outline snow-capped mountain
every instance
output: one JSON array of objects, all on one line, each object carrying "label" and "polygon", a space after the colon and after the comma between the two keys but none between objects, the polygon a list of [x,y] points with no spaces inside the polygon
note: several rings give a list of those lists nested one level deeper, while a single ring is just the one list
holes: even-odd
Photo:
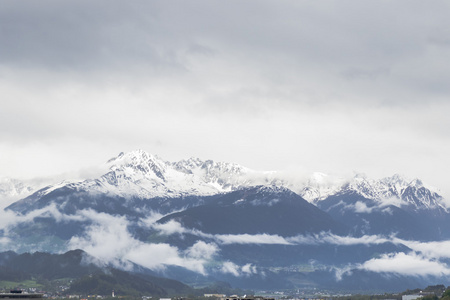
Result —
[{"label": "snow-capped mountain", "polygon": [[41,191],[42,195],[62,186],[68,185],[79,190],[96,192],[128,198],[136,198],[145,199],[159,197],[169,198],[194,195],[198,196],[209,195],[232,191],[244,187],[274,183],[270,176],[271,172],[258,172],[234,163],[217,162],[210,160],[203,161],[197,158],[192,158],[175,162],[166,161],[157,156],[141,150],[121,154],[107,161],[106,166],[108,171],[99,178],[86,180],[79,182],[64,182]]},{"label": "snow-capped mountain", "polygon": [[439,209],[446,210],[442,197],[431,188],[424,185],[422,181],[418,179],[409,180],[397,174],[392,176],[376,180],[368,178],[364,175],[358,174],[349,179],[339,178],[332,178],[326,174],[316,173],[307,181],[306,186],[299,191],[300,195],[309,201],[316,203],[332,195],[354,192],[368,199],[374,200],[378,201],[380,205],[408,206],[414,209]]},{"label": "snow-capped mountain", "polygon": [[122,196],[137,196],[143,198],[188,195],[209,195],[237,190],[244,187],[259,185],[279,185],[287,187],[293,190],[310,202],[315,203],[331,195],[353,191],[369,199],[377,200],[384,204],[389,200],[395,205],[409,205],[417,209],[444,207],[441,196],[425,185],[419,179],[409,180],[404,178],[398,174],[378,180],[370,179],[360,173],[349,179],[334,177],[318,172],[314,173],[306,182],[294,182],[285,178],[281,172],[258,172],[234,163],[215,162],[211,160],[202,161],[198,158],[192,158],[175,162],[167,162],[142,150],[126,153],[122,153],[109,161],[111,171],[100,178],[103,187]]},{"label": "snow-capped mountain", "polygon": [[[255,171],[237,164],[220,162],[209,160],[204,161],[198,158],[192,158],[175,162],[170,162],[141,150],[118,154],[120,155],[107,161],[105,174],[97,178],[74,182],[64,182],[49,186],[37,192],[35,199],[44,196],[51,192],[64,187],[71,190],[112,197],[121,197],[127,199],[176,198],[188,196],[203,196],[234,191],[239,189],[258,185],[277,186],[283,186],[292,190],[308,201],[316,204],[332,195],[354,192],[368,199],[376,200],[382,205],[408,206],[414,209],[431,209],[438,208],[444,210],[443,199],[439,194],[427,187],[419,180],[407,180],[398,175],[377,180],[370,179],[359,174],[349,179],[331,176],[321,173],[315,173],[307,180],[293,180],[280,172],[265,172]],[[30,188],[17,185],[15,189],[10,188],[11,191],[26,196],[24,191],[31,192]]]},{"label": "snow-capped mountain", "polygon": [[[171,162],[165,161],[158,157],[147,153],[141,150],[126,153],[122,153],[108,161],[109,171],[99,179],[95,181],[96,187],[99,191],[113,193],[125,197],[153,198],[156,197],[176,197],[190,195],[210,195],[230,191],[242,186],[253,185],[253,182],[247,179],[248,175],[255,172],[236,164],[217,162],[211,160],[203,161],[197,158],[193,158],[176,162]],[[92,182],[84,182],[84,184],[92,184]]]},{"label": "snow-capped mountain", "polygon": [[[294,277],[302,280],[311,273],[298,272],[291,266],[311,266],[311,261],[317,261],[321,272],[325,272],[321,265],[332,271],[336,262],[342,266],[361,265],[379,255],[389,255],[394,252],[409,253],[411,248],[389,241],[394,237],[399,240],[424,242],[450,239],[449,225],[450,215],[444,208],[442,196],[419,180],[409,180],[397,175],[377,180],[358,175],[351,178],[343,178],[317,173],[306,179],[278,172],[258,172],[236,164],[193,158],[176,162],[166,161],[157,156],[139,150],[121,154],[105,162],[103,176],[79,181],[64,181],[41,189],[7,207],[0,249],[9,250],[11,246],[18,251],[64,251],[68,246],[107,255],[106,259],[117,263],[128,257],[141,258],[146,255],[153,261],[152,251],[172,251],[178,258],[170,261],[180,261],[180,255],[187,259],[188,265],[174,265],[172,272],[183,275],[185,266],[198,265],[198,255],[203,255],[210,272],[216,272],[216,266],[222,265],[239,269],[247,275],[238,278],[252,280],[260,274],[244,271],[253,266],[263,267],[261,276],[277,276],[284,284]],[[317,273],[309,279],[313,282],[325,276],[334,280],[334,273]],[[112,256],[104,248],[118,248]]]}]

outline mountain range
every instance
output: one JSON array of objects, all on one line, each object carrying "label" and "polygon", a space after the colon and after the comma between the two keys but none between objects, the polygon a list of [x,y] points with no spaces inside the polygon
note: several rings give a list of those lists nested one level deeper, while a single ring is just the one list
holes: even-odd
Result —
[{"label": "mountain range", "polygon": [[[233,191],[245,187],[260,185],[268,185],[283,186],[290,189],[310,202],[316,203],[332,195],[353,191],[366,198],[384,202],[388,199],[402,200],[400,202],[392,201],[394,205],[410,206],[415,209],[438,208],[445,210],[442,197],[431,188],[426,186],[418,179],[408,180],[396,174],[391,177],[374,180],[359,174],[349,179],[334,177],[321,173],[315,173],[305,180],[289,179],[281,172],[273,172],[255,171],[233,163],[215,162],[211,160],[203,161],[197,158],[172,162],[165,161],[142,150],[127,153],[121,153],[117,156],[108,160],[105,166],[107,172],[98,178],[72,182],[66,181],[48,186],[38,192],[40,196],[65,186],[70,186],[80,190],[112,195],[127,198],[136,198],[147,199],[160,197],[171,198],[193,195],[202,196]],[[28,184],[12,179],[2,179],[0,183],[0,198],[15,198],[27,196],[35,191],[37,185]]]},{"label": "mountain range", "polygon": [[[134,265],[192,285],[201,282],[227,281],[241,288],[273,288],[329,287],[351,289],[352,282],[371,282],[374,288],[391,289],[397,285],[399,289],[414,288],[418,283],[431,284],[450,273],[446,268],[450,254],[433,255],[426,245],[439,245],[450,239],[450,214],[445,204],[445,199],[419,179],[408,180],[399,175],[376,180],[360,175],[347,179],[316,173],[305,179],[293,179],[282,172],[260,172],[235,164],[193,158],[176,162],[169,162],[141,150],[121,154],[105,162],[103,176],[83,180],[65,181],[40,188],[15,180],[0,181],[0,200],[9,204],[2,213],[0,249],[21,252],[43,251],[58,253],[81,248],[94,257],[99,265],[110,265],[127,270]],[[411,271],[399,264],[409,260],[435,267],[437,271]],[[399,268],[387,268],[385,263],[397,264]],[[391,280],[385,280],[385,276],[391,276]]]}]

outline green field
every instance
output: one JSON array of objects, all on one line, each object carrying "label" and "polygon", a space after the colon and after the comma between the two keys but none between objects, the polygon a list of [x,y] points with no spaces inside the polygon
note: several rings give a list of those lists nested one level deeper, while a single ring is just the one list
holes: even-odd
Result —
[{"label": "green field", "polygon": [[12,288],[25,288],[23,289],[30,288],[40,288],[43,286],[42,285],[33,280],[26,280],[24,281],[17,282],[11,281],[0,281],[0,289],[7,290],[11,289]]}]

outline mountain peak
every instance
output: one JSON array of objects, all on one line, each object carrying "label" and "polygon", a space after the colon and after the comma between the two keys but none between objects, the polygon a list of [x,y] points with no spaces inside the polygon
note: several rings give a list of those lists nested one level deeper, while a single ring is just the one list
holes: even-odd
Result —
[{"label": "mountain peak", "polygon": [[108,160],[108,163],[116,163],[123,162],[136,164],[145,163],[149,161],[150,160],[161,160],[158,156],[154,155],[151,154],[143,150],[139,149],[137,150],[131,151],[126,153],[122,152],[119,153],[119,155]]},{"label": "mountain peak", "polygon": [[417,179],[415,179],[412,181],[411,181],[410,185],[417,187],[421,187],[423,186],[423,182],[419,179],[415,178]]},{"label": "mountain peak", "polygon": [[260,186],[250,187],[250,190],[252,190],[256,192],[256,193],[269,194],[277,194],[281,193],[286,194],[295,194],[294,192],[287,188],[282,186],[270,185],[258,185]]}]

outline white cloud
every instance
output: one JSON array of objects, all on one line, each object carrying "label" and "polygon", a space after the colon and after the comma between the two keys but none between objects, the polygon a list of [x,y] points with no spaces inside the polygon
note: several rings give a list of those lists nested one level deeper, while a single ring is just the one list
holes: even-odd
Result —
[{"label": "white cloud", "polygon": [[86,230],[83,236],[75,236],[71,238],[68,244],[69,249],[82,249],[91,255],[101,260],[106,263],[112,262],[116,259],[124,256],[128,252],[136,246],[136,242],[127,230],[128,222],[125,217],[116,217],[102,213],[97,213],[93,211],[84,211],[82,213],[90,217],[95,223]]},{"label": "white cloud", "polygon": [[239,266],[232,262],[228,261],[226,262],[224,262],[221,269],[221,272],[225,273],[229,273],[237,277],[240,276],[239,270]]},{"label": "white cloud", "polygon": [[411,241],[399,239],[395,239],[395,242],[403,244],[415,251],[420,253],[424,256],[428,258],[440,259],[441,258],[450,258],[450,240],[442,241],[427,242]]},{"label": "white cloud", "polygon": [[362,245],[379,244],[390,242],[392,242],[392,238],[387,238],[383,236],[379,235],[365,235],[360,237],[346,236],[341,236],[329,233],[322,232],[324,233],[313,235],[300,235],[292,237],[286,239],[292,244],[305,244],[309,245],[324,244],[328,244],[348,246],[362,244]]},{"label": "white cloud", "polygon": [[147,217],[146,218],[140,219],[140,223],[145,226],[148,227],[153,227],[159,219],[160,219],[165,216],[157,212],[151,211]]},{"label": "white cloud", "polygon": [[450,275],[450,268],[445,264],[434,259],[426,258],[413,252],[407,254],[403,252],[395,253],[385,254],[378,258],[374,258],[365,262],[357,268],[369,271],[383,273],[391,273],[410,276],[446,276]]},{"label": "white cloud", "polygon": [[301,235],[290,237],[283,237],[278,235],[264,234],[208,234],[195,229],[190,229],[183,227],[181,223],[171,220],[169,222],[162,224],[153,224],[152,227],[158,230],[163,234],[167,235],[176,234],[191,234],[202,238],[214,240],[216,243],[224,245],[233,244],[254,244],[293,245],[298,245],[303,244],[307,245],[328,244],[341,245],[348,246],[361,244],[366,245],[388,243],[390,242],[399,244],[408,242],[392,237],[387,237],[380,235],[365,235],[360,237],[346,236],[340,236],[327,232],[323,232],[319,234]]},{"label": "white cloud", "polygon": [[179,222],[172,220],[162,224],[158,223],[153,224],[152,227],[157,230],[158,230],[163,234],[167,235],[178,234],[182,234],[186,233],[191,232],[191,231],[183,227]]},{"label": "white cloud", "polygon": [[257,270],[256,266],[253,265],[249,263],[245,265],[241,267],[241,269],[244,274],[249,275],[256,274],[258,273]]},{"label": "white cloud", "polygon": [[[127,230],[131,222],[124,216],[114,216],[89,210],[83,210],[74,215],[67,215],[60,212],[54,204],[25,215],[20,215],[8,210],[0,212],[0,229],[6,233],[0,240],[2,247],[9,246],[11,241],[8,236],[8,229],[20,223],[31,222],[38,216],[52,217],[58,222],[74,221],[78,222],[87,221],[92,223],[82,236],[75,236],[68,242],[68,249],[74,249],[79,248],[84,250],[99,262],[106,264],[110,263],[118,267],[129,268],[131,262],[156,270],[160,270],[170,265],[183,267],[201,274],[207,274],[205,266],[220,250],[220,245],[238,244],[283,245],[314,245],[325,244],[345,246],[360,245],[373,245],[388,243],[409,247],[412,251],[408,253],[390,253],[367,261],[359,265],[355,265],[335,270],[338,280],[353,269],[358,269],[382,273],[390,273],[415,276],[439,276],[450,275],[450,269],[447,264],[440,260],[450,259],[450,241],[422,242],[399,239],[394,236],[368,235],[360,237],[340,236],[325,232],[314,235],[300,235],[292,237],[284,237],[277,235],[262,234],[214,235],[184,228],[179,222],[171,221],[164,224],[154,223],[160,215],[154,215],[138,222],[158,230],[163,234],[192,234],[204,238],[185,250],[181,251],[176,247],[164,243],[158,244],[149,244],[138,240]],[[221,272],[231,274],[235,276],[244,276],[258,273],[257,267],[249,263],[241,266],[229,261],[222,264]]]},{"label": "white cloud", "polygon": [[222,244],[274,244],[289,245],[290,243],[284,238],[278,235],[260,234],[253,235],[249,234],[243,234],[233,235],[215,235],[214,238]]},{"label": "white cloud", "polygon": [[197,241],[196,243],[185,251],[187,256],[192,258],[201,259],[199,258],[206,259],[211,259],[213,255],[215,255],[218,251],[219,250],[216,244],[212,243],[209,244],[202,241]]},{"label": "white cloud", "polygon": [[327,243],[339,245],[348,245],[346,246],[362,244],[365,245],[375,244],[379,244],[391,242],[391,239],[384,237],[380,235],[365,235],[361,237],[344,236],[340,236],[332,234],[323,234],[319,236],[319,239]]},{"label": "white cloud", "polygon": [[357,201],[354,206],[354,208],[355,212],[360,213],[371,213],[374,208],[372,207],[369,208],[365,203],[358,201]]},{"label": "white cloud", "polygon": [[399,198],[395,197],[391,197],[391,198],[380,199],[380,206],[383,207],[392,205],[398,207],[400,207],[408,204],[407,202]]},{"label": "white cloud", "polygon": [[183,257],[177,248],[168,244],[152,244],[138,243],[121,258],[129,260],[135,263],[153,270],[159,270],[164,269],[167,265],[179,266],[205,275],[206,273],[204,266],[206,260],[202,258]]},{"label": "white cloud", "polygon": [[[99,213],[91,210],[89,211],[80,211],[81,215],[94,222],[85,232],[82,236],[76,236],[72,237],[68,244],[68,249],[82,249],[92,256],[99,262],[106,264],[112,264],[118,267],[127,267],[131,266],[126,262],[132,262],[154,270],[161,270],[170,265],[183,267],[202,274],[207,274],[204,265],[219,250],[215,244],[208,244],[201,241],[198,242],[184,252],[180,252],[178,248],[165,243],[153,244],[145,243],[134,238],[128,230],[129,222],[126,217],[120,216],[113,216],[103,213]],[[170,229],[169,232],[173,233],[177,232]],[[163,228],[174,228],[169,226]]]},{"label": "white cloud", "polygon": [[355,267],[351,265],[347,265],[347,266],[340,268],[330,268],[335,272],[335,276],[337,281],[341,281],[345,275],[351,275],[354,268]]},{"label": "white cloud", "polygon": [[222,267],[220,271],[223,273],[227,273],[231,274],[236,277],[244,276],[248,276],[259,273],[258,272],[257,267],[249,263],[244,265],[245,266],[240,266],[232,262],[228,261],[227,261],[222,264]]},{"label": "white cloud", "polygon": [[4,230],[7,232],[9,228],[21,223],[27,223],[32,222],[37,217],[49,217],[53,218],[57,222],[80,221],[84,221],[86,218],[82,215],[67,215],[60,212],[57,208],[55,204],[51,204],[43,208],[34,210],[26,214],[20,214],[15,212],[11,210],[0,210],[0,230]]}]

